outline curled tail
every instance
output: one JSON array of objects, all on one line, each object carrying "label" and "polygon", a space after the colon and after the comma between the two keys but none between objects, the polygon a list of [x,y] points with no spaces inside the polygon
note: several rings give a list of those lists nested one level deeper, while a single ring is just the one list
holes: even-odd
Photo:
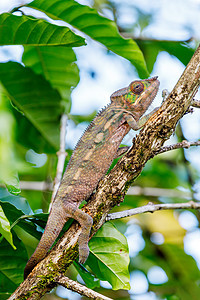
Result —
[{"label": "curled tail", "polygon": [[62,208],[56,205],[53,205],[52,209],[49,216],[45,230],[37,247],[35,251],[27,263],[25,268],[24,271],[24,277],[25,279],[28,275],[36,265],[38,263],[43,259],[50,248],[58,236],[66,222],[65,214],[64,213],[62,214]]}]

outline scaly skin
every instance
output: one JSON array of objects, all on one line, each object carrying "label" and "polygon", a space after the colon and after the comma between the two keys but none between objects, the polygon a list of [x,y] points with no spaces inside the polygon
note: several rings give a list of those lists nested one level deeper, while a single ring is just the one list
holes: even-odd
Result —
[{"label": "scaly skin", "polygon": [[154,78],[133,82],[126,88],[119,90],[111,95],[111,103],[96,116],[79,141],[72,155],[65,172],[50,213],[45,230],[39,243],[35,251],[25,267],[24,276],[27,277],[36,264],[44,258],[47,252],[61,231],[66,221],[69,217],[73,218],[80,223],[82,231],[79,238],[79,261],[83,264],[86,260],[89,253],[88,243],[91,227],[93,223],[92,217],[78,208],[81,202],[89,197],[109,168],[114,158],[118,155],[123,154],[124,150],[118,149],[123,138],[132,129],[137,130],[142,127],[153,112],[146,116],[142,117],[152,102],[158,92],[159,82],[155,76]]}]

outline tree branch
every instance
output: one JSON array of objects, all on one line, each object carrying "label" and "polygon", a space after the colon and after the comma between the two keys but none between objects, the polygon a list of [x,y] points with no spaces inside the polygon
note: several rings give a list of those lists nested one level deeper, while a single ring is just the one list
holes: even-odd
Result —
[{"label": "tree branch", "polygon": [[144,213],[148,212],[152,213],[159,210],[181,209],[200,209],[200,203],[195,202],[193,201],[189,201],[191,202],[183,203],[176,203],[170,204],[172,203],[166,204],[154,204],[151,202],[144,206],[136,208],[110,214],[107,215],[106,220],[107,221],[123,218],[128,217],[135,215]]},{"label": "tree branch", "polygon": [[73,291],[77,292],[81,295],[83,295],[91,299],[100,300],[112,300],[112,299],[98,293],[84,286],[77,282],[72,280],[67,277],[63,276],[59,276],[55,278],[55,282],[64,287]]},{"label": "tree branch", "polygon": [[[133,140],[133,145],[129,151],[119,161],[107,176],[102,179],[99,184],[95,194],[91,196],[88,203],[82,209],[92,216],[94,221],[92,229],[91,236],[100,228],[105,221],[108,213],[115,205],[123,201],[125,195],[128,188],[131,184],[140,174],[147,161],[153,157],[155,153],[172,134],[174,132],[176,125],[180,118],[184,115],[196,93],[200,83],[200,47],[198,47],[191,60],[175,87],[165,101],[157,111],[148,121],[140,132]],[[40,299],[42,295],[49,291],[56,285],[55,278],[62,275],[73,261],[78,258],[78,238],[80,234],[80,227],[75,221],[68,231],[67,231],[50,252],[48,256],[37,265],[22,284],[17,289],[9,299],[19,299]]]},{"label": "tree branch", "polygon": [[160,154],[168,151],[175,150],[173,149],[187,148],[187,149],[191,147],[192,146],[198,146],[200,145],[200,141],[192,142],[188,142],[187,140],[183,140],[182,142],[171,145],[166,146],[162,147],[159,149],[155,151],[154,155]]}]

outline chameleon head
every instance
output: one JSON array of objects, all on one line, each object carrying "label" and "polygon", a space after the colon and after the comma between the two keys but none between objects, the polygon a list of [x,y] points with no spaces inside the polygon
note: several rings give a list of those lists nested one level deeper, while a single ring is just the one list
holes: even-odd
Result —
[{"label": "chameleon head", "polygon": [[139,80],[131,82],[129,86],[125,88],[123,88],[117,91],[111,95],[111,102],[115,104],[115,105],[119,105],[130,111],[133,109],[135,111],[138,107],[138,110],[145,112],[154,99],[158,91],[159,85],[160,83],[157,76],[149,79]]}]

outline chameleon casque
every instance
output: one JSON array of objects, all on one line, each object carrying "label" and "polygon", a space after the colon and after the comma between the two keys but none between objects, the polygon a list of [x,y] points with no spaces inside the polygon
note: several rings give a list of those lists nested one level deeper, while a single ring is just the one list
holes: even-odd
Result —
[{"label": "chameleon casque", "polygon": [[111,102],[107,107],[100,111],[88,127],[80,139],[72,155],[63,177],[58,191],[52,206],[45,230],[39,243],[35,251],[29,260],[25,268],[24,273],[25,279],[37,263],[43,259],[50,248],[61,231],[68,218],[73,218],[78,221],[81,226],[82,231],[79,237],[79,262],[84,263],[89,255],[89,249],[88,244],[91,227],[93,223],[92,217],[84,212],[79,207],[80,203],[88,198],[96,187],[100,180],[106,173],[114,159],[126,152],[127,147],[119,148],[121,142],[124,137],[131,129],[137,130],[143,126],[154,111],[147,115],[143,116],[146,111],[156,96],[159,86],[159,82],[156,76],[154,78],[131,82],[129,86],[121,89],[115,92],[111,95]]}]

